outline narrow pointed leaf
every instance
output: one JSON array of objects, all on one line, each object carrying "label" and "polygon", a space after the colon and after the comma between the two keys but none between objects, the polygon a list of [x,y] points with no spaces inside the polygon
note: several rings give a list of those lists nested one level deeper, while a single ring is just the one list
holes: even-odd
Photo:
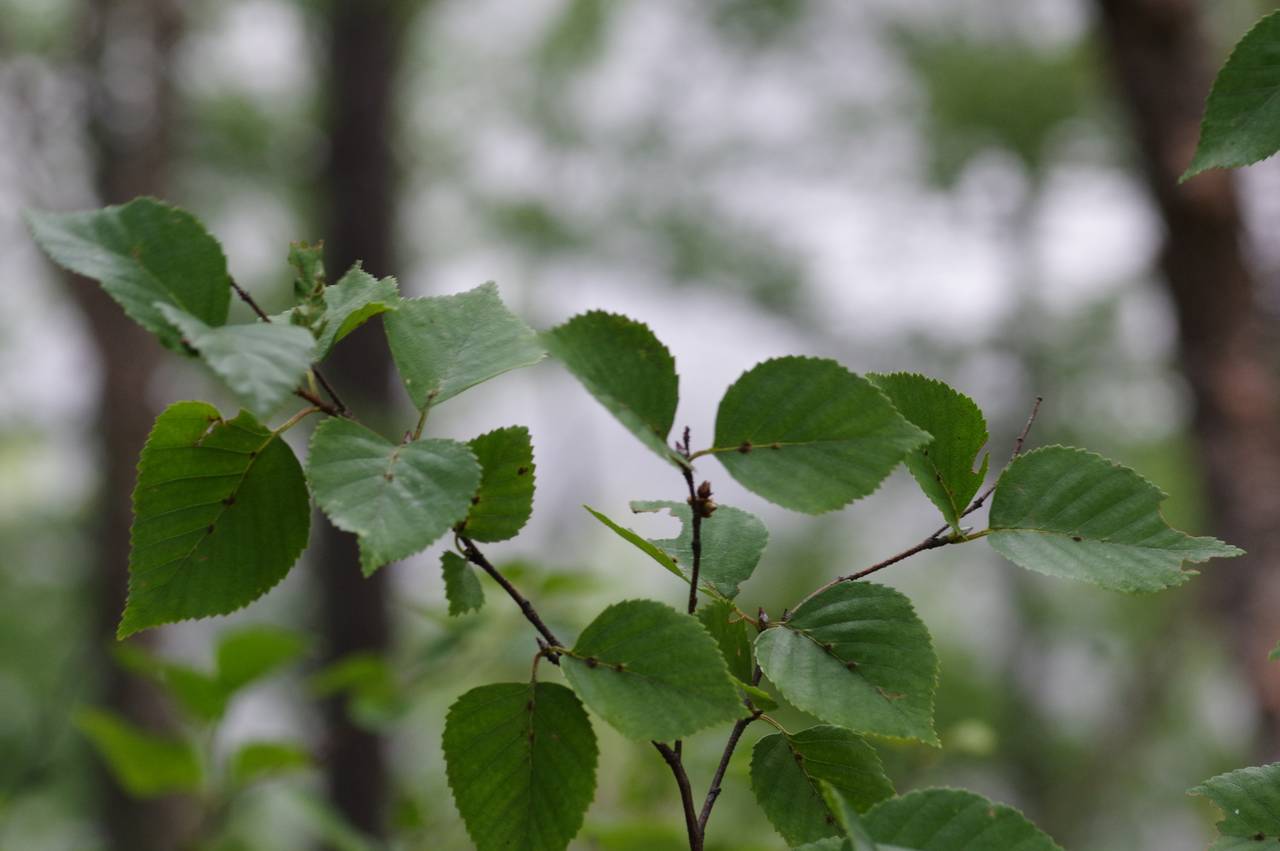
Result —
[{"label": "narrow pointed leaf", "polygon": [[931,436],[906,420],[874,385],[834,361],[801,357],[786,357],[763,362],[742,375],[726,392],[717,412],[714,454],[738,482],[766,499],[789,509],[815,514],[837,509],[871,493],[909,452],[926,444]]},{"label": "narrow pointed leaf", "polygon": [[[700,582],[710,583],[718,592],[729,598],[736,597],[740,584],[750,578],[762,555],[768,539],[768,531],[760,519],[745,511],[720,504],[711,516],[702,520],[700,533],[701,543]],[[666,510],[682,523],[681,535],[674,539],[650,540],[652,544],[667,553],[687,577],[691,575],[693,562],[692,541],[692,510],[687,502],[661,501],[631,502],[631,510],[638,513]]]},{"label": "narrow pointed leaf", "polygon": [[535,469],[531,439],[528,430],[520,425],[496,430],[472,439],[468,445],[482,466],[482,478],[463,528],[466,537],[483,542],[498,542],[515,537],[529,520],[532,512],[535,483]]},{"label": "narrow pointed leaf", "polygon": [[195,792],[201,785],[203,773],[198,754],[190,742],[180,739],[157,736],[108,711],[96,709],[83,709],[76,714],[75,724],[92,743],[120,784],[133,796],[144,798],[176,793]]},{"label": "narrow pointed leaf", "polygon": [[229,767],[232,780],[242,786],[253,782],[281,776],[308,769],[314,764],[307,750],[300,745],[288,742],[264,741],[250,741],[240,746],[231,757]]},{"label": "narrow pointed leaf", "polygon": [[479,687],[464,694],[449,710],[442,742],[450,788],[469,835],[479,851],[563,851],[578,832],[594,794],[598,753],[594,732],[578,698],[567,687],[546,683],[506,683]]},{"label": "narrow pointed leaf", "polygon": [[715,641],[695,619],[654,601],[634,600],[610,606],[583,631],[570,656],[561,657],[562,668],[571,685],[586,705],[626,736],[639,740],[675,740],[717,723],[736,719],[741,704]]},{"label": "narrow pointed leaf", "polygon": [[788,735],[779,733],[761,738],[753,750],[750,773],[753,792],[765,815],[788,843],[795,845],[844,834],[839,821],[823,797],[820,783],[825,781],[840,791],[856,810],[862,811],[895,794],[875,750],[860,737],[845,728],[823,725]]},{"label": "narrow pointed leaf", "polygon": [[445,551],[442,555],[442,568],[449,616],[457,616],[470,611],[478,611],[484,604],[484,592],[477,576],[469,563],[454,551]]},{"label": "narrow pointed leaf", "polygon": [[985,418],[974,401],[940,381],[909,373],[870,376],[870,380],[887,395],[897,410],[909,421],[932,435],[932,441],[907,455],[906,465],[923,491],[940,510],[948,523],[958,531],[960,517],[982,485],[988,469],[989,455],[984,455],[978,470],[973,470],[979,455],[988,438]]},{"label": "narrow pointed leaf", "polygon": [[1216,78],[1207,101],[1198,147],[1182,181],[1209,169],[1247,166],[1273,155],[1280,149],[1280,11],[1266,16],[1240,40]]},{"label": "narrow pointed leaf", "polygon": [[384,324],[394,360],[406,390],[417,408],[422,409],[445,401],[473,386],[511,370],[539,363],[545,353],[534,331],[502,303],[496,285],[491,282],[466,292],[454,295],[402,300],[396,310],[385,317]]},{"label": "narrow pointed leaf", "polygon": [[663,550],[634,531],[617,523],[602,513],[597,511],[589,506],[583,506],[590,514],[615,533],[651,558],[670,573],[682,579],[687,583],[688,579],[674,560]]},{"label": "narrow pointed leaf", "polygon": [[993,548],[1018,565],[1044,574],[1086,581],[1109,589],[1130,592],[1149,592],[1177,586],[1189,580],[1196,572],[1182,569],[1184,564],[1240,555],[1243,551],[1210,537],[1192,537],[1167,526],[1158,509],[1166,495],[1139,474],[1091,452],[1059,446],[1044,447],[1018,457],[1002,474],[992,503],[989,540]]},{"label": "narrow pointed leaf", "polygon": [[1189,794],[1207,797],[1221,810],[1223,818],[1217,825],[1219,835],[1209,851],[1245,851],[1280,842],[1280,763],[1263,766],[1246,768],[1219,775],[1190,790]]},{"label": "narrow pointed leaf", "polygon": [[307,473],[318,504],[339,529],[358,534],[362,569],[367,576],[383,564],[405,558],[422,550],[466,517],[481,479],[481,468],[468,447],[453,440],[435,439],[396,444],[349,420],[332,418],[318,426],[312,438]]},{"label": "narrow pointed leaf", "polygon": [[208,325],[219,326],[226,322],[230,296],[230,281],[221,247],[196,218],[184,211],[151,198],[138,198],[124,205],[67,214],[29,212],[26,217],[36,240],[46,253],[63,268],[98,281],[131,318],[156,335],[168,347],[180,350],[179,335],[156,308],[157,303],[170,305],[189,314]]},{"label": "narrow pointed leaf", "polygon": [[621,315],[592,311],[575,317],[543,335],[548,350],[569,369],[592,395],[644,444],[666,459],[673,454],[667,444],[678,401],[678,381],[674,358],[646,325]]},{"label": "narrow pointed leaf", "polygon": [[949,789],[930,789],[915,792],[885,801],[872,808],[862,819],[867,831],[882,851],[1029,851],[1063,851],[1058,845],[1016,810],[990,801],[971,792]]},{"label": "narrow pointed leaf", "polygon": [[756,640],[757,663],[786,699],[800,709],[830,723],[865,733],[939,744],[933,725],[933,704],[938,665],[930,637],[905,596],[895,590],[868,582],[842,582],[798,607],[785,624],[764,630]]},{"label": "narrow pointed leaf", "polygon": [[120,638],[162,623],[229,613],[257,599],[284,578],[307,544],[311,513],[306,484],[297,461],[288,445],[245,412],[226,422],[212,406],[199,402],[179,402],[166,409],[157,419],[140,457],[138,482],[134,492],[128,602],[117,634]]},{"label": "narrow pointed leaf", "polygon": [[183,341],[198,353],[201,359],[234,393],[242,405],[261,420],[270,416],[299,385],[315,356],[315,341],[306,329],[280,323],[255,322],[250,324],[210,327],[194,317],[168,305],[158,304],[157,309],[181,334]]},{"label": "narrow pointed leaf", "polygon": [[219,639],[216,654],[217,678],[228,693],[232,693],[301,659],[307,649],[307,639],[295,631],[267,625],[255,625],[238,628],[223,635]]},{"label": "narrow pointed leaf", "polygon": [[743,683],[750,683],[754,673],[754,662],[752,650],[753,627],[739,616],[731,603],[724,600],[714,600],[698,608],[696,616],[706,630],[715,640],[732,676]]}]

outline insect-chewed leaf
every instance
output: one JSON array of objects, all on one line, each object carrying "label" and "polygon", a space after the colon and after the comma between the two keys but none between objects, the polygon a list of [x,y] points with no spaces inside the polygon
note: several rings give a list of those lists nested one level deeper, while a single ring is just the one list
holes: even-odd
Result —
[{"label": "insect-chewed leaf", "polygon": [[339,341],[373,317],[396,309],[400,301],[397,282],[393,277],[377,279],[365,271],[357,263],[341,279],[323,290],[325,310],[316,336],[317,348],[316,360],[324,358]]},{"label": "insect-chewed leaf", "polygon": [[842,582],[799,606],[786,622],[762,632],[755,642],[758,664],[786,699],[800,709],[830,723],[861,732],[938,744],[933,725],[933,701],[939,665],[928,633],[905,596],[895,590],[868,582]]},{"label": "insect-chewed leaf", "polygon": [[1210,537],[1191,537],[1166,525],[1158,510],[1166,495],[1136,472],[1088,451],[1051,445],[1017,457],[1001,475],[992,504],[989,541],[996,550],[1020,566],[1050,575],[1082,580],[1110,589],[1129,592],[1151,592],[1183,584],[1195,573],[1183,570],[1183,563],[1240,555],[1243,551]]},{"label": "insect-chewed leaf", "polygon": [[519,533],[531,516],[535,483],[535,469],[532,444],[528,430],[520,425],[496,430],[473,439],[468,444],[482,467],[482,478],[463,528],[464,534],[469,538],[483,542],[496,542],[510,539]]},{"label": "insect-chewed leaf", "polygon": [[124,205],[106,207],[99,210],[60,214],[29,211],[27,218],[35,239],[47,254],[63,268],[98,281],[131,318],[156,335],[169,348],[180,349],[180,336],[155,307],[160,302],[182,310],[208,325],[219,326],[226,322],[230,296],[230,280],[220,245],[193,215],[152,198],[138,198]]},{"label": "insect-chewed leaf", "polygon": [[234,393],[243,406],[260,418],[265,418],[275,411],[300,383],[315,356],[315,340],[306,329],[281,323],[254,322],[247,324],[211,327],[192,316],[169,305],[157,304],[156,308],[181,334],[184,341],[199,354],[200,358]]},{"label": "insect-chewed leaf", "polygon": [[132,795],[145,798],[168,794],[196,791],[201,785],[203,773],[198,754],[189,741],[157,736],[108,711],[96,709],[83,709],[76,713],[75,724],[92,743],[120,784]]},{"label": "insect-chewed leaf", "polygon": [[468,562],[455,552],[445,551],[442,555],[442,569],[449,615],[454,616],[481,609],[484,602],[484,592],[478,578]]},{"label": "insect-chewed leaf", "polygon": [[1280,11],[1264,18],[1242,38],[1217,76],[1207,101],[1199,143],[1192,162],[1181,179],[1185,180],[1208,169],[1246,166],[1271,156],[1280,150]]},{"label": "insect-chewed leaf", "polygon": [[1217,825],[1219,836],[1209,851],[1241,851],[1263,847],[1264,840],[1274,844],[1280,837],[1280,763],[1263,766],[1244,768],[1219,775],[1190,790],[1189,794],[1207,797],[1220,809],[1224,817]]},{"label": "insect-chewed leaf", "polygon": [[908,422],[872,383],[831,360],[786,356],[761,363],[744,374],[726,391],[717,413],[714,452],[732,476],[750,490],[783,507],[813,514],[834,510],[871,493],[909,452],[929,442],[930,435]]},{"label": "insect-chewed leaf", "polygon": [[678,380],[674,358],[646,325],[621,315],[592,311],[575,317],[542,335],[548,350],[570,370],[591,394],[643,443],[665,458],[672,456],[667,440],[674,418],[678,401]]},{"label": "insect-chewed leaf", "polygon": [[384,319],[384,324],[395,363],[408,394],[419,410],[439,404],[471,387],[509,371],[538,363],[545,355],[536,333],[501,302],[496,285],[491,282],[466,292],[453,295],[400,300],[398,308]]},{"label": "insect-chewed leaf", "polygon": [[585,704],[623,734],[637,740],[676,740],[718,722],[735,720],[741,704],[716,643],[696,619],[655,601],[632,600],[610,606],[585,628],[572,652],[560,659],[565,675]]},{"label": "insect-chewed leaf", "polygon": [[990,801],[974,793],[951,789],[929,789],[911,793],[879,803],[861,818],[866,830],[882,851],[1018,851],[1063,851],[1056,843],[1016,810]]},{"label": "insect-chewed leaf", "polygon": [[[700,531],[702,557],[700,561],[699,579],[729,598],[736,597],[740,584],[750,578],[762,555],[768,539],[768,531],[760,520],[749,512],[720,504],[711,516],[702,519]],[[652,544],[666,552],[688,577],[691,573],[693,560],[692,541],[692,509],[687,502],[663,501],[631,502],[633,512],[651,512],[665,510],[682,522],[681,534],[675,539],[649,540]]]},{"label": "insect-chewed leaf", "polygon": [[584,815],[593,797],[598,752],[594,732],[578,698],[567,688],[554,684],[503,683],[479,687],[464,694],[450,709],[442,738],[449,785],[468,832],[478,851],[563,851],[582,826]]},{"label": "insect-chewed leaf", "polygon": [[452,440],[434,439],[395,444],[364,427],[348,420],[333,418],[321,424],[313,434],[307,472],[318,504],[337,527],[359,535],[362,570],[368,575],[382,565],[418,553],[466,517],[481,479],[480,464],[467,446]]},{"label": "insect-chewed leaf", "polygon": [[244,412],[225,422],[214,407],[200,402],[180,402],[170,406],[157,419],[140,457],[138,481],[134,492],[128,600],[118,632],[120,639],[147,627],[181,620],[229,613],[260,597],[284,577],[307,544],[311,511],[306,484],[297,461],[287,444]]},{"label": "insect-chewed leaf", "polygon": [[932,442],[906,455],[906,465],[923,491],[940,510],[949,524],[957,530],[960,517],[985,480],[990,455],[984,456],[977,472],[974,466],[988,436],[984,415],[974,401],[942,382],[916,374],[896,373],[887,375],[873,375],[868,378],[887,395],[895,407],[908,421],[931,434]]},{"label": "insect-chewed leaf", "polygon": [[841,834],[840,827],[822,796],[820,783],[825,781],[840,791],[856,810],[862,811],[895,794],[875,751],[861,737],[842,727],[822,725],[788,735],[780,733],[767,736],[758,741],[753,751],[751,766],[751,784],[757,800],[769,820],[788,843],[797,845]]}]

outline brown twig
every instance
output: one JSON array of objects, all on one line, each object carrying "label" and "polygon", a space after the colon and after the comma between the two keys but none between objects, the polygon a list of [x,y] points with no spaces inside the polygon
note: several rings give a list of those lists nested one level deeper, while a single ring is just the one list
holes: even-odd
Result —
[{"label": "brown twig", "polygon": [[[704,801],[698,820],[700,834],[705,837],[706,826],[712,810],[722,791],[721,785],[728,768],[729,763],[738,744],[747,727],[761,716],[762,711],[754,707],[749,698],[743,702],[751,712],[749,716],[739,719],[735,724],[728,739]],[[753,674],[752,685],[758,685],[762,677],[762,669],[757,664]]]},{"label": "brown twig", "polygon": [[[542,619],[533,604],[516,589],[512,584],[483,554],[469,538],[459,535],[458,540],[462,545],[465,556],[470,562],[483,570],[500,585],[512,600],[518,605],[525,617],[535,628],[550,647],[565,647]],[[559,655],[549,650],[546,657],[554,664],[559,664]]]},{"label": "brown twig", "polygon": [[[786,613],[781,620],[785,622],[795,610],[818,595],[843,582],[858,580],[924,551],[954,544],[963,543],[970,539],[963,536],[946,535],[951,526],[943,525],[919,543],[895,555],[857,572],[837,577],[821,586],[806,596]],[[1037,417],[1043,397],[1037,396],[1024,427],[1015,440],[1011,461],[1020,455],[1031,428]],[[999,477],[990,485],[960,514],[961,519],[980,509],[995,490],[999,481]]]},{"label": "brown twig", "polygon": [[662,756],[670,768],[679,788],[689,842],[690,851],[703,851],[703,837],[698,815],[694,807],[692,788],[680,754],[669,746],[661,742],[653,741],[653,745]]},{"label": "brown twig", "polygon": [[[333,404],[321,406],[321,410],[332,416],[350,417],[350,410],[337,394],[330,383],[317,366],[313,365],[312,371],[317,380],[330,398]],[[271,318],[257,303],[255,299],[232,278],[228,277],[230,285],[240,299],[249,306],[262,321],[268,323],[272,322]],[[314,400],[307,399],[318,405]]]}]

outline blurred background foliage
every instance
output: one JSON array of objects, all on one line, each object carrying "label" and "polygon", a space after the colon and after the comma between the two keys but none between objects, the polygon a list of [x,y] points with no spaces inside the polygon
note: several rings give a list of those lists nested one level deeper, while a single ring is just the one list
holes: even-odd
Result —
[{"label": "blurred background foliage", "polygon": [[[1032,442],[1083,444],[1139,469],[1168,491],[1167,518],[1196,533],[1232,527],[1208,469],[1214,463],[1177,301],[1156,268],[1165,227],[1111,72],[1118,43],[1099,36],[1119,0],[702,0],[528,0],[385,0],[0,0],[0,546],[0,849],[180,848],[194,829],[218,849],[469,847],[446,788],[438,741],[447,705],[472,685],[526,676],[533,647],[526,624],[495,592],[480,614],[448,619],[438,573],[438,548],[388,569],[384,644],[345,653],[321,597],[324,574],[313,556],[268,598],[233,617],[166,628],[144,653],[209,672],[219,634],[268,623],[295,630],[311,649],[235,694],[215,725],[158,697],[159,715],[112,696],[123,672],[99,624],[119,611],[99,580],[110,510],[129,495],[107,471],[115,363],[154,362],[121,403],[153,413],[178,397],[228,401],[197,372],[103,333],[77,290],[37,256],[20,222],[22,207],[90,207],[136,191],[157,192],[199,214],[224,243],[233,273],[273,313],[289,299],[288,241],[319,238],[370,211],[339,196],[376,204],[384,247],[369,249],[410,295],[459,291],[491,278],[537,328],[597,306],[647,320],[676,355],[683,386],[679,420],[705,441],[722,388],[759,359],[788,352],[836,356],[858,372],[911,369],[940,377],[973,396],[989,415],[994,457],[1003,460],[1036,394],[1047,397]],[[1206,846],[1213,814],[1183,790],[1219,771],[1275,755],[1268,687],[1232,638],[1246,616],[1231,606],[1234,564],[1215,565],[1192,586],[1155,598],[1125,598],[1016,571],[979,545],[923,555],[883,577],[912,595],[943,657],[937,721],[945,747],[883,746],[897,788],[961,784],[1016,805],[1074,851],[1190,851]],[[677,602],[680,591],[578,508],[586,502],[620,518],[629,499],[678,498],[680,485],[551,363],[495,381],[433,415],[431,430],[457,438],[520,421],[534,432],[539,493],[528,532],[492,553],[558,629],[572,635],[609,601],[640,595]],[[214,762],[263,737],[302,743],[311,760],[220,803],[216,825],[196,825],[172,799],[135,812],[144,845],[121,844],[120,799],[74,720],[85,707],[104,705],[189,738]],[[896,551],[937,525],[930,506],[899,473],[877,495],[833,516],[803,519],[762,503],[708,464],[718,499],[757,512],[772,530],[770,546],[741,603],[777,611],[826,578]],[[602,749],[598,795],[575,849],[682,849],[676,790],[658,758],[597,723]],[[1240,176],[1241,240],[1255,275],[1254,322],[1274,326],[1278,170],[1265,164]],[[380,750],[378,821],[371,827],[325,789],[338,727],[316,705],[325,698]],[[749,734],[712,822],[710,849],[783,849],[754,805],[747,781]],[[1270,2],[1148,2],[1146,14],[1191,16],[1208,68]],[[394,401],[371,418],[412,423],[385,364],[356,375]],[[685,744],[696,785],[706,784],[724,737],[705,733]],[[360,162],[376,156],[386,174],[344,196],[333,187]],[[376,23],[388,49],[335,55]],[[365,152],[343,153],[337,133],[369,134]],[[661,519],[633,518],[636,529],[665,531]]]}]

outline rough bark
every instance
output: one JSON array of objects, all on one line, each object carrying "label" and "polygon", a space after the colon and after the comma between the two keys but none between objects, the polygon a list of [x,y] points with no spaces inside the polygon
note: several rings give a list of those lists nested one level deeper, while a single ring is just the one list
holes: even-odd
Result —
[{"label": "rough bark", "polygon": [[[328,10],[327,126],[330,149],[325,176],[325,222],[326,266],[335,278],[359,258],[370,273],[382,277],[393,270],[394,175],[392,133],[392,98],[402,22],[394,0],[333,0]],[[388,610],[388,567],[366,579],[361,576],[355,538],[323,521],[320,535],[319,564],[328,659],[333,660],[358,652],[387,653],[391,640]],[[390,784],[383,738],[351,721],[341,701],[330,701],[325,708],[327,728],[326,768],[331,801],[353,825],[374,836],[384,836]],[[375,420],[390,406],[390,360],[385,340],[375,321],[344,340],[325,369],[345,399],[367,421]]]},{"label": "rough bark", "polygon": [[1182,362],[1194,402],[1194,425],[1215,534],[1250,551],[1246,559],[1210,566],[1204,581],[1217,606],[1234,629],[1241,664],[1247,669],[1266,718],[1265,756],[1273,755],[1280,730],[1280,667],[1267,664],[1266,654],[1280,636],[1280,537],[1275,534],[1280,502],[1280,388],[1273,370],[1276,352],[1269,320],[1260,308],[1259,287],[1242,248],[1243,226],[1232,173],[1209,172],[1179,186],[1176,180],[1191,158],[1213,69],[1199,2],[1192,0],[1094,0],[1119,93],[1131,117],[1144,174],[1167,231],[1159,263],[1177,316]]},{"label": "rough bark", "polygon": [[[118,668],[109,651],[124,603],[127,584],[131,506],[136,460],[156,413],[146,394],[162,352],[158,344],[92,282],[71,279],[69,287],[86,320],[102,373],[94,432],[100,443],[101,474],[95,511],[95,599],[97,615],[93,638],[96,671],[102,671],[102,703],[140,725],[155,730],[174,726],[173,709],[153,685]],[[82,61],[95,188],[102,203],[121,203],[139,195],[165,195],[171,162],[174,97],[171,81],[172,56],[183,24],[176,0],[88,0],[84,8]],[[194,827],[196,814],[188,802],[173,797],[146,801],[133,799],[103,772],[100,809],[103,828],[110,846],[121,851],[159,851],[181,847]],[[126,96],[108,81],[121,79],[120,64],[128,64],[144,84]],[[118,46],[125,37],[135,39],[138,46],[124,56]],[[147,634],[134,640],[147,642],[154,636]]]}]

